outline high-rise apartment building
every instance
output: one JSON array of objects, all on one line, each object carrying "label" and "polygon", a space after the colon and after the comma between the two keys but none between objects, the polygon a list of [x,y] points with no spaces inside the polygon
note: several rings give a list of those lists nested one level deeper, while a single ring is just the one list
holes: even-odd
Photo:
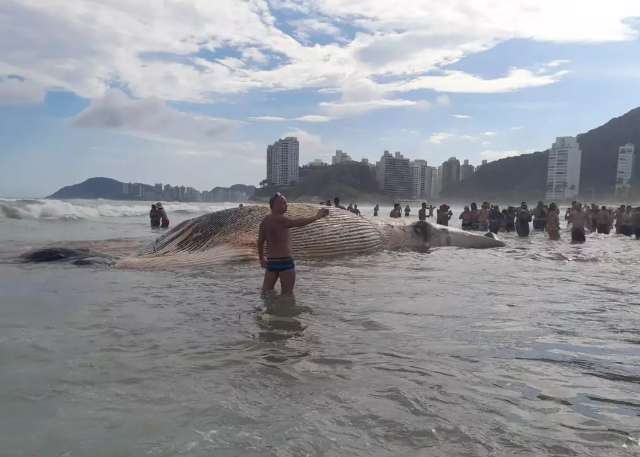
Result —
[{"label": "high-rise apartment building", "polygon": [[615,194],[621,196],[626,196],[630,190],[631,184],[631,180],[633,173],[635,158],[635,148],[634,144],[629,143],[619,147],[618,155],[617,168]]},{"label": "high-rise apartment building", "polygon": [[341,150],[336,150],[335,154],[332,158],[332,165],[341,164],[339,163],[347,162],[351,162],[352,160],[351,156],[349,154],[345,153]]},{"label": "high-rise apartment building", "polygon": [[435,199],[439,198],[441,193],[442,187],[442,179],[441,181],[442,173],[442,167],[429,167],[431,174],[430,198]]},{"label": "high-rise apartment building", "polygon": [[312,167],[318,167],[327,166],[327,164],[320,159],[314,159],[314,160],[308,163],[307,166]]},{"label": "high-rise apartment building", "polygon": [[469,160],[464,160],[464,162],[462,166],[461,165],[460,178],[460,182],[464,181],[473,175],[475,171],[475,167],[473,165],[469,164]]},{"label": "high-rise apartment building", "polygon": [[267,147],[267,181],[273,185],[288,185],[299,180],[299,143],[297,137],[288,137],[284,139],[280,139],[273,144]]},{"label": "high-rise apartment building", "polygon": [[460,180],[460,171],[461,169],[459,160],[454,157],[450,157],[447,161],[443,162],[442,167],[442,177],[441,182],[442,188],[442,192],[446,194],[446,193],[454,188],[459,184]]},{"label": "high-rise apartment building", "polygon": [[581,152],[579,145],[575,137],[557,137],[549,153],[548,160],[546,195],[546,200],[555,201],[570,200],[576,197],[579,193],[580,184]]},{"label": "high-rise apartment building", "polygon": [[376,175],[380,188],[385,192],[392,195],[400,197],[407,197],[411,195],[411,183],[410,160],[403,157],[400,152],[396,152],[395,155],[391,155],[388,151],[384,151],[384,153],[376,165]]},{"label": "high-rise apartment building", "polygon": [[430,171],[426,160],[422,160],[418,159],[410,162],[411,190],[411,197],[416,199],[427,198],[430,193]]}]

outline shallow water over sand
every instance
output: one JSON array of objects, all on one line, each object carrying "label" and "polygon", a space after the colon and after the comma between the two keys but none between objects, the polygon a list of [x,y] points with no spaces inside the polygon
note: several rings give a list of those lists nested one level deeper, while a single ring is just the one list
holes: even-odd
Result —
[{"label": "shallow water over sand", "polygon": [[[623,456],[640,454],[640,242],[619,236],[589,235],[585,245],[570,245],[567,240],[551,242],[540,232],[527,239],[502,234],[507,248],[488,250],[436,249],[427,253],[385,252],[370,256],[298,264],[297,306],[311,308],[295,318],[307,329],[286,333],[263,326],[256,309],[266,306],[258,291],[262,272],[254,263],[233,264],[216,271],[193,273],[135,272],[59,264],[37,265],[0,264],[0,408],[11,413],[0,415],[2,455],[298,456],[303,455],[473,456],[554,455]],[[76,220],[0,219],[0,258],[25,247],[35,247],[62,233],[65,240],[114,238],[123,233],[141,242],[154,236],[145,224],[144,215],[110,218],[101,215]]]}]

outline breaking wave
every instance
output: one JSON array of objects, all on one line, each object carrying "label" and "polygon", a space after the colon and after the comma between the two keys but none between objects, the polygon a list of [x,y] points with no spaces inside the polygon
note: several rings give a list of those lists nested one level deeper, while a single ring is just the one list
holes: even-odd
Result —
[{"label": "breaking wave", "polygon": [[[147,203],[133,204],[121,204],[105,203],[99,200],[85,203],[56,200],[28,200],[0,199],[0,219],[16,219],[73,220],[96,219],[104,217],[138,217],[148,215],[151,205]],[[217,210],[219,207],[182,203],[168,203],[164,205],[168,213],[199,214]]]}]

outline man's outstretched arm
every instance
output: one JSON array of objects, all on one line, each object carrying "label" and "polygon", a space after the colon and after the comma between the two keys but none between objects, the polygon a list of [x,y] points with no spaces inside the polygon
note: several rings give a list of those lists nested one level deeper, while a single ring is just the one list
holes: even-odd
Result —
[{"label": "man's outstretched arm", "polygon": [[317,220],[327,216],[329,214],[329,210],[325,208],[321,208],[315,216],[304,218],[285,218],[285,225],[290,228],[293,227],[300,227],[308,225]]}]

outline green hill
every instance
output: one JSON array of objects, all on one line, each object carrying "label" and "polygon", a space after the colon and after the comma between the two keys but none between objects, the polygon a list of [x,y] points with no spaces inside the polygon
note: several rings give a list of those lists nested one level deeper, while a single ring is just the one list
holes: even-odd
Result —
[{"label": "green hill", "polygon": [[63,187],[48,197],[54,199],[94,199],[98,198],[111,199],[123,199],[128,196],[123,192],[123,183],[111,178],[101,177],[96,177],[88,179],[81,183]]}]

